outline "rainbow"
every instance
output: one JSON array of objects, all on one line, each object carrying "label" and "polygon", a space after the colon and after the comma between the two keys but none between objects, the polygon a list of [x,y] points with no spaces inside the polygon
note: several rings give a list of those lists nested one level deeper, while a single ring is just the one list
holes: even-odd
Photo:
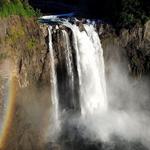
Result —
[{"label": "rainbow", "polygon": [[15,114],[16,106],[16,99],[18,83],[16,73],[13,72],[10,78],[9,89],[9,94],[7,107],[7,111],[4,118],[5,118],[4,121],[1,135],[0,136],[0,150],[6,150],[7,142],[7,141],[9,137],[9,135],[11,131],[11,126],[13,122]]}]

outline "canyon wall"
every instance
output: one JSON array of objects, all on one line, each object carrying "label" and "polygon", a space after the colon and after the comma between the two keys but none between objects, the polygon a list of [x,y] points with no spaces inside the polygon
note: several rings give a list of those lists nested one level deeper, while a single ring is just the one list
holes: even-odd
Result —
[{"label": "canyon wall", "polygon": [[[43,135],[45,134],[47,126],[49,109],[51,105],[50,96],[50,62],[48,44],[48,38],[47,25],[43,25],[37,22],[36,18],[26,18],[15,16],[10,17],[6,18],[0,20],[0,85],[0,109],[1,119],[4,120],[3,117],[6,110],[7,100],[6,100],[9,94],[7,90],[9,86],[8,82],[11,77],[13,71],[15,72],[17,79],[17,85],[18,89],[16,95],[16,99],[17,99],[14,113],[13,114],[13,121],[9,127],[9,132],[6,137],[4,149],[9,150],[15,150],[19,149],[24,150],[43,149],[44,141]],[[110,25],[106,24],[101,24],[97,25],[97,30],[101,39],[102,45],[104,50],[104,54],[106,67],[106,74],[109,74],[110,69],[109,68],[113,60],[117,62],[117,63],[125,61],[124,66],[129,72],[133,76],[137,78],[149,73],[150,67],[150,22],[148,22],[143,26],[137,25],[131,29],[122,29],[119,31],[115,29]],[[54,47],[61,49],[61,40],[59,45],[57,45],[57,39],[53,41],[54,43]],[[64,55],[58,57],[56,52],[56,61],[63,61],[65,58],[58,58]],[[68,32],[70,32],[70,40],[72,35],[68,28],[61,26],[63,28]],[[59,31],[52,36],[59,37]],[[79,23],[82,31],[82,23]]]}]

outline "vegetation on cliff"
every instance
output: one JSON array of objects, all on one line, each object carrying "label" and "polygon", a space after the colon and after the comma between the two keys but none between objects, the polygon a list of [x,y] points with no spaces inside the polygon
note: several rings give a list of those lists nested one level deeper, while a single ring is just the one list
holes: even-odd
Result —
[{"label": "vegetation on cliff", "polygon": [[37,16],[39,12],[34,10],[29,4],[23,1],[17,0],[7,1],[9,0],[3,0],[0,4],[0,17],[7,17],[13,15],[24,16],[26,17]]}]

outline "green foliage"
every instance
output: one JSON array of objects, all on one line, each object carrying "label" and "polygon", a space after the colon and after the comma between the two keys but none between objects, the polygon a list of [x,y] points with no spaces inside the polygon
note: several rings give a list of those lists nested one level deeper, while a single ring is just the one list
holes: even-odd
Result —
[{"label": "green foliage", "polygon": [[37,43],[36,40],[37,39],[32,38],[28,40],[30,41],[27,42],[27,48],[31,50],[35,48]]},{"label": "green foliage", "polygon": [[121,7],[118,18],[118,24],[122,27],[129,27],[135,25],[137,23],[144,24],[149,18],[150,20],[150,17],[147,6],[146,5],[145,0],[122,0],[121,2],[121,6],[119,7]]},{"label": "green foliage", "polygon": [[10,29],[7,37],[6,38],[6,42],[8,42],[10,44],[14,44],[19,40],[20,40],[25,36],[25,32],[23,27],[19,24],[15,24],[17,25],[11,27],[11,29]]},{"label": "green foliage", "polygon": [[30,5],[25,3],[18,0],[14,0],[16,1],[7,2],[3,3],[1,7],[0,8],[0,17],[7,17],[13,15],[25,16],[26,17],[37,16],[39,12],[35,11]]}]

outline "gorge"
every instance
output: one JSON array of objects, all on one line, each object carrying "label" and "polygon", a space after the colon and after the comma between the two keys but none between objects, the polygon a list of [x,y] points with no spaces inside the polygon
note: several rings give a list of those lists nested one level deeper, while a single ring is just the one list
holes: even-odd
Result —
[{"label": "gorge", "polygon": [[[15,94],[8,94],[7,87],[1,87],[2,104],[9,105],[5,109],[3,113],[8,111],[11,115],[7,129],[7,134],[2,133],[1,140],[5,134],[5,139],[1,145],[1,149],[12,150],[47,150],[51,149],[74,150],[78,149],[80,150],[119,149],[138,149],[140,150],[149,149],[149,120],[150,122],[149,113],[150,113],[149,106],[149,61],[149,28],[150,24],[148,21],[144,27],[140,26],[136,26],[130,30],[126,29],[122,29],[118,35],[114,28],[110,25],[99,21],[84,19],[79,20],[75,18],[59,18],[50,16],[48,23],[44,24],[31,19],[26,19],[22,17],[12,17],[0,21],[0,28],[3,32],[0,32],[1,68],[1,82],[5,83],[9,86],[8,82],[11,77],[14,84],[10,86],[12,90],[17,87]],[[12,98],[16,100],[14,109],[8,107],[13,102]],[[8,104],[6,100],[9,95],[10,99]],[[15,74],[11,75],[11,72],[15,72]]]},{"label": "gorge", "polygon": [[[131,148],[135,150],[134,146],[139,144],[138,149],[144,149],[148,146],[149,141],[146,137],[150,135],[144,132],[144,126],[147,131],[150,129],[146,127],[149,123],[149,117],[141,107],[139,101],[144,100],[143,105],[146,101],[148,102],[149,98],[148,89],[149,85],[144,82],[148,79],[145,79],[139,83],[143,85],[141,89],[137,83],[126,74],[127,69],[121,69],[126,63],[121,53],[120,56],[122,60],[120,64],[116,64],[115,60],[111,60],[109,71],[111,71],[105,81],[105,69],[103,51],[99,37],[99,34],[97,28],[98,22],[87,20],[77,20],[73,18],[71,19],[61,18],[60,19],[56,16],[42,17],[51,20],[49,23],[60,21],[60,24],[48,27],[49,29],[49,49],[56,53],[54,54],[51,53],[53,62],[52,66],[54,78],[53,79],[54,86],[52,91],[57,91],[57,97],[55,97],[54,107],[55,123],[56,125],[53,127],[56,131],[61,130],[58,134],[58,144],[60,141],[60,148],[65,150],[70,149],[102,149],[117,148],[112,144],[121,145],[119,149],[124,147],[118,140],[122,139],[127,147],[125,149]],[[147,89],[145,92],[144,97],[134,98],[134,96],[141,92],[144,93],[142,88]],[[116,77],[119,79],[116,86]],[[126,107],[123,101],[127,101]],[[106,91],[106,81],[108,86]],[[126,140],[130,142],[127,145]],[[127,89],[122,88],[123,85]],[[60,127],[56,127],[59,123]],[[70,23],[74,21],[74,23]],[[130,131],[130,133],[126,132]],[[110,89],[115,88],[117,89]]]}]

